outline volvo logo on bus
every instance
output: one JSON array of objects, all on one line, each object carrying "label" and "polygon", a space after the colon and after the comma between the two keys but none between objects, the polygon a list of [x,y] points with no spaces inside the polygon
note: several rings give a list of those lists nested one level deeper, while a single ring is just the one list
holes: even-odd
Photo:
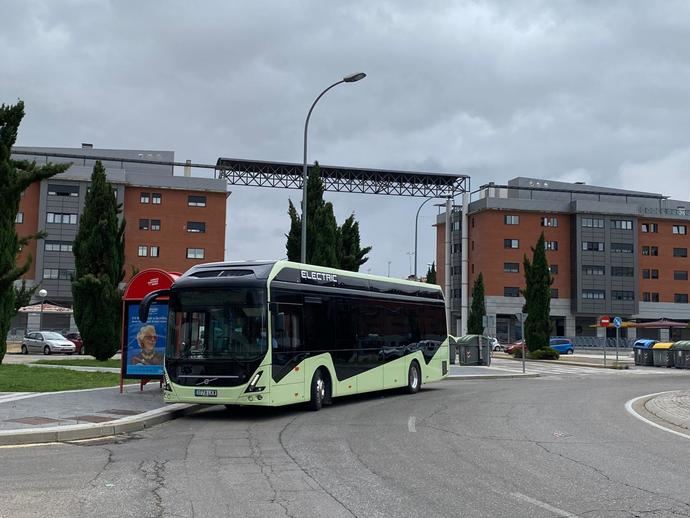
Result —
[{"label": "volvo logo on bus", "polygon": [[337,283],[338,281],[336,274],[325,273],[301,270],[300,273],[302,279],[309,281],[315,281],[319,283]]}]

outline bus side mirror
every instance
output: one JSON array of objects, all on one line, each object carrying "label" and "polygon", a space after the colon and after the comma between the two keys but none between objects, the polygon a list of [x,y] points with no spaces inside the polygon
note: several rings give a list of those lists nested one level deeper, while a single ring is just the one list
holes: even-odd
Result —
[{"label": "bus side mirror", "polygon": [[148,320],[149,311],[151,305],[156,298],[163,296],[167,296],[171,293],[169,289],[160,290],[154,291],[146,295],[140,304],[139,309],[139,319],[143,324]]}]

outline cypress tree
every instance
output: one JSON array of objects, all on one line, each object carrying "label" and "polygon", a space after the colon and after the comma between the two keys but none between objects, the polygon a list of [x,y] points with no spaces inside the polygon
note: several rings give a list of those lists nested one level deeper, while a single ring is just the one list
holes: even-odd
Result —
[{"label": "cypress tree", "polygon": [[483,334],[484,330],[483,322],[483,318],[486,314],[485,305],[485,293],[482,273],[481,272],[473,284],[472,298],[472,302],[468,319],[468,334]]},{"label": "cypress tree", "polygon": [[362,265],[368,261],[366,255],[371,251],[372,246],[361,248],[360,243],[359,223],[355,219],[353,212],[345,221],[339,229],[338,235],[339,235],[338,245],[340,261],[340,268],[345,270],[357,272]]},{"label": "cypress tree", "polygon": [[527,314],[524,324],[524,336],[529,352],[548,348],[551,329],[550,312],[550,287],[553,282],[546,257],[545,248],[545,239],[543,232],[532,250],[533,256],[531,263],[526,254],[523,260],[525,275],[525,289],[521,291],[525,299],[525,303],[522,311]]},{"label": "cypress tree", "polygon": [[124,275],[124,234],[125,222],[118,223],[118,214],[122,211],[113,194],[113,187],[106,180],[105,167],[97,160],[92,174],[90,189],[86,197],[84,209],[73,248],[75,259],[75,275],[72,285],[72,290],[74,301],[74,317],[80,331],[87,352],[100,360],[107,360],[119,349],[121,329],[121,295],[118,286]]},{"label": "cypress tree", "polygon": [[[368,259],[365,255],[370,251],[371,247],[360,248],[359,225],[354,219],[354,214],[347,219],[342,227],[338,226],[335,218],[332,203],[323,201],[324,185],[320,177],[320,168],[317,161],[309,172],[307,187],[307,224],[306,263],[311,264],[357,271]],[[291,200],[289,200],[288,214],[290,218],[290,229],[286,237],[287,260],[299,262],[301,258],[301,217]]]},{"label": "cypress tree", "polygon": [[12,316],[16,313],[15,308],[17,293],[14,283],[29,270],[32,260],[30,254],[22,265],[17,265],[17,256],[21,247],[26,245],[30,240],[42,238],[45,234],[41,233],[20,237],[16,234],[15,224],[22,192],[34,182],[49,178],[66,170],[70,164],[57,165],[49,164],[38,167],[35,162],[11,159],[11,148],[15,144],[20,124],[24,115],[24,103],[20,101],[15,105],[0,105],[0,364],[3,360],[6,352],[6,339],[10,326]]},{"label": "cypress tree", "polygon": [[428,269],[426,276],[426,283],[431,284],[437,284],[436,277],[436,273],[435,262],[432,262],[431,266]]}]

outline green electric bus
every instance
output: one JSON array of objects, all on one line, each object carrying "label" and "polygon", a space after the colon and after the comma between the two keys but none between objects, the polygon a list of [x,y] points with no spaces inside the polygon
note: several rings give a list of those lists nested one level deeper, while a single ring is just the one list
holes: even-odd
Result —
[{"label": "green electric bus", "polygon": [[402,387],[411,393],[417,392],[422,384],[439,380],[447,375],[449,354],[443,295],[439,286],[284,261],[254,261],[196,265],[176,280],[171,288],[150,293],[140,304],[140,320],[146,321],[150,304],[157,298],[168,298],[168,321],[166,342],[164,398],[167,403],[179,402],[209,404],[277,406],[305,402],[316,411],[335,397]]}]

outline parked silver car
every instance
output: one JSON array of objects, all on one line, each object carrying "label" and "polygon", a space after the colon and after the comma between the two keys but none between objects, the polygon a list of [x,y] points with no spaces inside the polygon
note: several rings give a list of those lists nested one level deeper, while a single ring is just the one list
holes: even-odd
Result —
[{"label": "parked silver car", "polygon": [[32,352],[42,352],[46,355],[56,352],[71,354],[75,352],[76,348],[75,344],[59,333],[47,331],[41,331],[37,332],[32,332],[27,334],[22,341],[21,351],[23,355]]}]

